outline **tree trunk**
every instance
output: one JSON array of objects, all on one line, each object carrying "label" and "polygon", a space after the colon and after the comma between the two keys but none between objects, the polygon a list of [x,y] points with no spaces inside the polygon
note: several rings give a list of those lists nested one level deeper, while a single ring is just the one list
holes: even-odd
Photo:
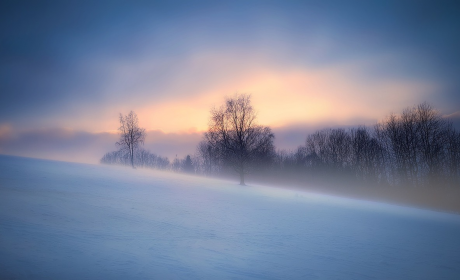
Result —
[{"label": "tree trunk", "polygon": [[133,162],[134,154],[132,150],[131,153],[131,163],[133,170],[135,168],[134,165],[134,160]]},{"label": "tree trunk", "polygon": [[240,172],[240,185],[245,186],[244,179],[244,172]]}]

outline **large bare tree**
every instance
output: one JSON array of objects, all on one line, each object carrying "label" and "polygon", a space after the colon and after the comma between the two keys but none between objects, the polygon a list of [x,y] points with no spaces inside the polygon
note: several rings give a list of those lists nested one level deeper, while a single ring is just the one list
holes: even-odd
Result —
[{"label": "large bare tree", "polygon": [[135,152],[139,145],[144,143],[145,135],[145,129],[139,127],[137,114],[135,112],[131,111],[128,115],[124,116],[120,113],[119,119],[120,121],[120,125],[119,129],[120,137],[119,141],[115,144],[122,150],[127,151],[129,156],[132,168],[135,168],[134,163],[134,156]]},{"label": "large bare tree", "polygon": [[231,98],[226,98],[225,104],[221,107],[212,109],[208,132],[204,136],[209,146],[225,164],[233,168],[240,175],[240,185],[245,185],[244,177],[253,163],[258,159],[263,158],[268,154],[271,154],[274,149],[273,143],[274,135],[269,127],[264,127],[256,124],[256,113],[251,104],[251,99],[249,94],[236,94]]}]

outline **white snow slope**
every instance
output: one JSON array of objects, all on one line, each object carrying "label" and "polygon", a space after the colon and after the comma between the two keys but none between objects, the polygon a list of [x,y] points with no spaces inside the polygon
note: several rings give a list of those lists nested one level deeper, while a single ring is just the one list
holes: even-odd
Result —
[{"label": "white snow slope", "polygon": [[460,216],[451,214],[321,195],[304,192],[258,186],[241,187],[231,182],[145,170],[133,170],[129,168],[79,164],[4,156],[0,156],[0,279],[460,279]]}]

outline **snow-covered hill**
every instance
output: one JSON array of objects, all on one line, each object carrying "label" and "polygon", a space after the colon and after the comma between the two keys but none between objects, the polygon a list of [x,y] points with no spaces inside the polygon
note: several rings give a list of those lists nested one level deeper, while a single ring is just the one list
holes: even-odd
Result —
[{"label": "snow-covered hill", "polygon": [[0,279],[460,279],[460,216],[430,211],[314,194],[298,191],[256,186],[242,187],[233,182],[158,172],[150,170],[133,170],[129,168],[79,164],[4,156],[0,156]]}]

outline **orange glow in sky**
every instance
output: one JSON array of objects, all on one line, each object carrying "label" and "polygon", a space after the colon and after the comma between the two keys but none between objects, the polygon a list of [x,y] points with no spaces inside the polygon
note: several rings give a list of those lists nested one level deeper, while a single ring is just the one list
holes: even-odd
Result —
[{"label": "orange glow in sky", "polygon": [[426,84],[413,83],[405,81],[392,81],[368,83],[363,83],[350,75],[346,69],[328,69],[311,71],[296,70],[285,72],[265,70],[251,74],[236,81],[230,80],[204,92],[191,94],[190,97],[173,99],[158,103],[146,104],[135,109],[140,119],[141,125],[151,130],[161,130],[165,132],[182,132],[205,131],[207,127],[210,109],[214,106],[219,106],[223,103],[225,96],[231,96],[235,93],[251,93],[253,105],[258,113],[258,120],[260,124],[276,127],[301,123],[312,123],[324,121],[331,121],[342,125],[354,119],[378,120],[392,111],[399,111],[404,104],[415,104],[421,96],[433,91],[433,86]]},{"label": "orange glow in sky", "polygon": [[131,88],[120,86],[125,80],[130,81],[136,77],[150,77],[146,73],[162,71],[163,65],[151,61],[114,63],[106,66],[113,71],[109,85],[105,89],[107,100],[103,107],[94,104],[73,110],[74,114],[69,113],[47,121],[57,127],[95,132],[116,132],[119,125],[118,120],[119,113],[126,114],[131,110],[137,113],[141,126],[148,130],[158,130],[168,133],[201,132],[207,129],[209,112],[212,107],[222,105],[226,96],[231,96],[237,93],[249,93],[252,97],[252,103],[258,114],[258,123],[274,128],[295,125],[314,125],[320,123],[329,123],[339,125],[351,125],[372,124],[392,112],[398,112],[407,107],[431,98],[433,93],[438,92],[440,86],[432,81],[411,80],[403,77],[377,77],[367,74],[391,59],[379,57],[372,59],[318,67],[310,67],[291,65],[279,65],[263,55],[245,56],[240,54],[218,53],[194,55],[187,60],[171,66],[182,70],[167,78],[164,86],[159,88],[145,81],[134,84],[141,86]]},{"label": "orange glow in sky", "polygon": [[215,1],[182,5],[167,1],[130,5],[125,3],[97,4],[81,3],[67,4],[25,5],[13,1],[6,9],[0,9],[6,28],[0,35],[5,47],[0,49],[2,81],[0,105],[0,153],[48,158],[83,161],[80,156],[86,151],[87,162],[97,162],[102,154],[114,149],[119,125],[119,114],[128,114],[132,109],[138,116],[140,126],[148,131],[145,148],[174,158],[194,151],[208,125],[210,109],[223,105],[225,98],[238,93],[251,94],[253,107],[258,113],[257,122],[274,130],[277,148],[290,149],[302,144],[307,134],[316,129],[363,125],[371,126],[391,113],[399,113],[406,108],[426,101],[442,113],[458,119],[459,87],[458,31],[454,27],[459,13],[448,4],[400,2],[380,3],[365,1],[357,8],[342,0],[333,4],[302,1]]}]

